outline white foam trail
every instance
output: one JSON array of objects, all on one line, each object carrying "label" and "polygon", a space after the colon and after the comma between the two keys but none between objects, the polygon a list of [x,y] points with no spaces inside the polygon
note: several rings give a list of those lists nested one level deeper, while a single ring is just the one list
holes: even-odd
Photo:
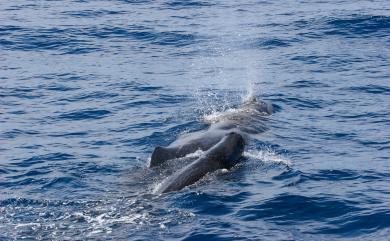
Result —
[{"label": "white foam trail", "polygon": [[254,150],[245,151],[244,153],[244,157],[247,157],[259,160],[265,163],[272,163],[284,165],[289,167],[293,166],[292,165],[291,161],[284,157],[276,153],[272,150],[268,148],[264,150],[260,150],[252,151]]},{"label": "white foam trail", "polygon": [[72,216],[78,219],[84,219],[91,227],[86,231],[90,232],[86,235],[89,237],[101,233],[111,233],[113,228],[109,227],[115,224],[137,224],[142,225],[149,218],[147,213],[138,214],[138,213],[127,215],[119,216],[112,212],[112,209],[111,212],[103,213],[97,216],[95,216],[88,214],[79,212],[75,212]]}]

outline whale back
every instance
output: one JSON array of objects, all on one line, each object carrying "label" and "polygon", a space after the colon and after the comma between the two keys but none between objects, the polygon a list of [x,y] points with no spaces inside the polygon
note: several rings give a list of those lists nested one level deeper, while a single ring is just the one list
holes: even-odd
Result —
[{"label": "whale back", "polygon": [[223,168],[230,168],[237,164],[241,159],[245,144],[243,137],[239,134],[233,132],[228,134],[218,143],[195,161],[177,172],[177,173],[165,180],[158,188],[157,193],[164,193],[173,191],[177,191],[196,182],[208,173]]},{"label": "whale back", "polygon": [[175,157],[175,152],[173,151],[169,148],[165,147],[157,146],[154,150],[151,157],[150,165],[148,166],[153,167],[160,165],[167,160],[173,159],[177,157]]},{"label": "whale back", "polygon": [[264,132],[267,130],[266,121],[268,115],[272,113],[272,106],[264,101],[259,100],[255,97],[251,96],[244,101],[238,109],[231,109],[225,112],[217,113],[205,118],[206,123],[210,124],[210,128],[206,131],[194,132],[180,137],[174,142],[167,147],[156,147],[152,154],[150,163],[150,167],[154,167],[160,165],[166,161],[172,159],[183,157],[198,150],[206,151],[213,147],[217,143],[228,133],[233,131],[238,133],[248,139]]},{"label": "whale back", "polygon": [[149,167],[154,167],[160,165],[166,161],[169,160],[186,156],[187,154],[196,152],[198,150],[206,151],[209,149],[221,140],[225,133],[220,131],[216,131],[212,133],[201,133],[198,135],[194,135],[187,138],[180,139],[171,144],[169,147],[161,147],[159,146],[155,148],[152,154],[150,163]]},{"label": "whale back", "polygon": [[245,145],[245,141],[243,137],[239,134],[235,132],[231,132],[226,135],[223,139],[212,148],[208,151],[207,151],[205,156],[211,160],[217,161],[223,168],[229,169],[237,164],[242,155]]}]

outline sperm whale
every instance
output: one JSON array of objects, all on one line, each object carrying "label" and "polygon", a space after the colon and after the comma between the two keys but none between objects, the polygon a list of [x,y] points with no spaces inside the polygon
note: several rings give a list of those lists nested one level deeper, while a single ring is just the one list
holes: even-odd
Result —
[{"label": "sperm whale", "polygon": [[210,127],[206,130],[190,133],[179,138],[168,146],[164,147],[159,146],[155,148],[151,156],[150,167],[155,167],[160,165],[166,161],[172,159],[183,157],[198,150],[206,151],[216,144],[228,133],[235,132],[247,139],[249,135],[253,135],[261,133],[266,130],[265,121],[266,116],[272,114],[272,106],[265,102],[259,101],[256,97],[252,96],[245,101],[239,108],[230,110],[226,112],[221,113],[213,119],[206,119],[205,121]]},{"label": "sperm whale", "polygon": [[210,125],[207,130],[195,132],[179,137],[178,140],[165,147],[156,147],[152,153],[150,165],[151,168],[159,166],[168,160],[183,157],[198,150],[206,151],[199,158],[181,169],[163,181],[157,189],[156,193],[163,193],[180,190],[184,187],[193,184],[208,173],[224,168],[229,169],[241,160],[246,141],[249,141],[249,136],[258,134],[264,132],[266,129],[264,122],[266,116],[272,114],[272,107],[265,102],[257,100],[254,96],[244,102],[239,108],[220,113],[215,118],[211,118],[204,120]]},{"label": "sperm whale", "polygon": [[181,169],[173,175],[167,178],[160,186],[157,191],[157,193],[163,193],[180,190],[184,187],[194,183],[210,172],[212,172],[222,168],[229,169],[235,165],[241,159],[245,144],[243,137],[239,133],[231,132],[224,137],[216,144],[195,161]]}]

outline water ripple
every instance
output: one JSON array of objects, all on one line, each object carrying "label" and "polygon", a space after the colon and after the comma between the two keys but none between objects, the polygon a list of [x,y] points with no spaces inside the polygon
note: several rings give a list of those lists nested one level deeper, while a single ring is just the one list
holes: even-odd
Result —
[{"label": "water ripple", "polygon": [[111,114],[111,112],[107,110],[86,109],[85,109],[83,110],[73,111],[59,115],[58,118],[63,119],[72,120],[74,121],[92,119],[100,119],[105,117],[109,114]]},{"label": "water ripple", "polygon": [[262,204],[252,205],[248,206],[237,212],[237,215],[245,221],[249,221],[261,219],[271,220],[276,223],[285,225],[297,222],[305,222],[309,220],[316,220],[320,221],[340,217],[344,215],[362,210],[356,206],[356,203],[350,201],[327,198],[308,197],[299,195],[285,194],[286,195],[281,195],[266,201]]},{"label": "water ripple", "polygon": [[331,19],[326,22],[333,29],[326,32],[326,34],[333,35],[337,35],[351,37],[383,37],[388,36],[390,28],[390,17],[386,16],[371,16],[357,15],[353,15],[346,18],[341,18]]},{"label": "water ripple", "polygon": [[[388,163],[390,146],[389,29],[388,2],[383,0],[374,1],[238,1],[169,0],[163,1],[137,0],[117,0],[31,1],[1,1],[0,19],[0,240],[86,240],[169,240],[173,239],[254,240],[332,240],[337,239],[388,240],[390,180]],[[179,192],[155,196],[151,191],[165,178],[197,157],[175,160],[159,169],[147,169],[151,153],[157,145],[168,145],[183,134],[206,129],[205,116],[237,107],[250,93],[271,102],[275,112],[266,119],[257,119],[258,128],[268,130],[248,143],[242,163],[231,170],[212,173],[197,183]]]},{"label": "water ripple", "polygon": [[29,167],[36,164],[45,163],[48,161],[60,161],[72,159],[74,158],[74,156],[69,154],[63,153],[49,153],[51,154],[40,155],[34,156],[30,158],[24,159],[20,161],[14,162],[13,165],[21,167]]}]

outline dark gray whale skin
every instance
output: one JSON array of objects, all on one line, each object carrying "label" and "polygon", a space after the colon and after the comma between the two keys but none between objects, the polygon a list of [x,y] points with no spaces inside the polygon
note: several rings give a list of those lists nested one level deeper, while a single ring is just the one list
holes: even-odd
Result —
[{"label": "dark gray whale skin", "polygon": [[243,136],[247,140],[249,135],[261,133],[265,131],[264,121],[264,117],[272,113],[272,106],[262,101],[257,100],[254,96],[249,98],[234,112],[225,114],[222,121],[215,123],[211,123],[209,128],[207,130],[191,133],[186,136],[180,138],[176,141],[172,143],[167,147],[156,147],[151,156],[150,167],[158,166],[168,160],[183,157],[198,150],[206,151],[212,147],[217,143],[228,133],[235,132]]},{"label": "dark gray whale skin", "polygon": [[189,138],[184,138],[184,140],[180,140],[181,143],[174,143],[167,147],[159,147],[161,146],[156,147],[152,154],[151,158],[150,167],[161,165],[165,161],[186,156],[188,154],[196,152],[198,150],[206,151],[220,141],[226,133],[222,131],[216,131],[210,132],[198,133],[194,134]]},{"label": "dark gray whale skin", "polygon": [[164,193],[173,191],[177,191],[196,182],[209,172],[212,172],[222,168],[229,169],[240,161],[245,145],[244,139],[239,133],[231,132],[223,137],[221,140],[196,160],[183,168],[168,178],[161,184],[156,193]]}]

